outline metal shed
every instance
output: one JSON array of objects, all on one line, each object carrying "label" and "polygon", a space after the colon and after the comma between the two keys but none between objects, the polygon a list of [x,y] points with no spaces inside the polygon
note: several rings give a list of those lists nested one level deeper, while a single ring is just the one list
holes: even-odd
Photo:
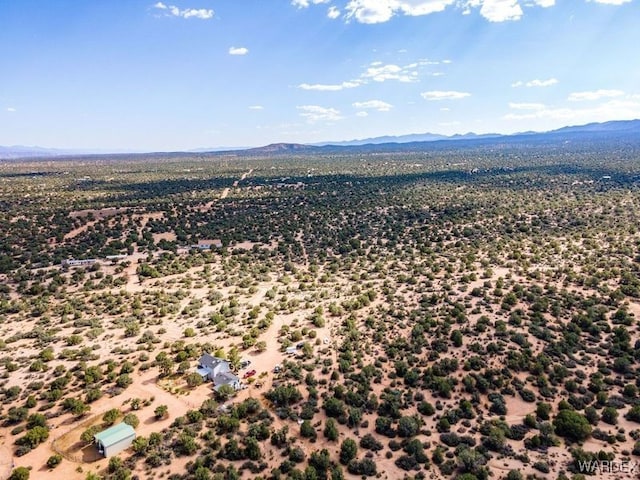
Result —
[{"label": "metal shed", "polygon": [[125,423],[119,423],[99,433],[94,436],[94,443],[96,444],[99,453],[106,457],[112,456],[129,447],[132,443],[136,436],[133,427]]}]

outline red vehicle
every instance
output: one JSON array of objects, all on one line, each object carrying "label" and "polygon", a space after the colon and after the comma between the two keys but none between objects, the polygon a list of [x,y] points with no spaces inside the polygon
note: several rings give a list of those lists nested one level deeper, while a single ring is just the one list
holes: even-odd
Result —
[{"label": "red vehicle", "polygon": [[244,375],[243,378],[246,378],[244,379],[254,376],[256,374],[256,370],[249,370],[251,371],[247,371]]}]

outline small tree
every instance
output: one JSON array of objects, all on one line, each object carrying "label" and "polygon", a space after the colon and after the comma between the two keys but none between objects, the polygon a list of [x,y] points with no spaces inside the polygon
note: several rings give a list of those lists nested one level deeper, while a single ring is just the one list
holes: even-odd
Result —
[{"label": "small tree", "polygon": [[508,474],[507,475],[506,480],[523,480],[523,477],[520,471],[516,470],[510,470]]},{"label": "small tree", "polygon": [[338,432],[335,420],[331,418],[327,419],[323,433],[326,438],[331,441],[336,441],[338,438]]},{"label": "small tree", "polygon": [[28,480],[30,476],[30,471],[28,468],[24,467],[16,467],[12,472],[9,478],[9,480]]},{"label": "small tree", "polygon": [[94,437],[101,429],[99,425],[95,425],[90,427],[83,432],[80,437],[81,441],[88,444],[89,443],[93,442]]},{"label": "small tree", "polygon": [[245,440],[245,454],[248,459],[255,461],[262,459],[262,454],[259,442],[255,438],[251,437],[247,437]]},{"label": "small tree", "polygon": [[616,408],[612,407],[605,407],[602,411],[602,421],[611,425],[616,425],[617,423],[618,416],[618,412]]},{"label": "small tree", "polygon": [[196,372],[192,372],[186,376],[186,382],[189,387],[193,388],[198,386],[202,384],[204,381],[201,375]]},{"label": "small tree", "polygon": [[40,426],[36,426],[26,432],[25,436],[19,439],[16,443],[22,446],[26,446],[32,449],[37,447],[41,443],[47,440],[49,436],[49,430],[45,427]]},{"label": "small tree", "polygon": [[113,425],[120,415],[121,412],[118,409],[114,408],[109,410],[103,415],[102,420],[108,425]]},{"label": "small tree", "polygon": [[123,421],[125,423],[129,425],[135,429],[139,424],[140,421],[136,415],[132,413],[129,413],[124,416]]},{"label": "small tree", "polygon": [[453,330],[451,334],[450,338],[452,342],[455,347],[461,347],[463,343],[463,336],[460,330]]},{"label": "small tree", "polygon": [[637,423],[640,423],[640,405],[635,405],[629,410],[625,416],[626,419]]},{"label": "small tree", "polygon": [[342,442],[339,456],[341,464],[347,465],[352,460],[356,458],[357,452],[357,446],[356,442],[352,439],[348,438]]},{"label": "small tree", "polygon": [[551,405],[547,403],[543,402],[541,402],[537,404],[536,413],[537,417],[542,420],[549,420],[551,411]]},{"label": "small tree", "polygon": [[411,437],[417,434],[420,428],[420,422],[418,418],[409,416],[404,416],[399,419],[397,430],[399,436],[404,437]]},{"label": "small tree", "polygon": [[168,409],[167,405],[159,405],[159,406],[155,408],[154,413],[157,420],[160,420],[168,416]]},{"label": "small tree", "polygon": [[586,417],[572,410],[561,410],[554,419],[553,423],[556,433],[570,441],[580,442],[585,440],[591,435],[591,426]]},{"label": "small tree", "polygon": [[302,424],[301,425],[301,433],[302,437],[312,439],[310,440],[315,441],[317,437],[317,433],[316,433],[315,429],[309,420],[304,420]]},{"label": "small tree", "polygon": [[221,401],[225,401],[232,397],[235,393],[235,390],[229,385],[225,384],[220,387],[216,392],[216,393],[218,397]]},{"label": "small tree", "polygon": [[46,463],[47,467],[52,469],[58,466],[62,461],[63,457],[58,454],[56,454],[49,457]]},{"label": "small tree", "polygon": [[144,455],[148,451],[149,447],[149,441],[145,436],[141,436],[135,438],[132,443],[132,447],[135,453],[139,455]]}]

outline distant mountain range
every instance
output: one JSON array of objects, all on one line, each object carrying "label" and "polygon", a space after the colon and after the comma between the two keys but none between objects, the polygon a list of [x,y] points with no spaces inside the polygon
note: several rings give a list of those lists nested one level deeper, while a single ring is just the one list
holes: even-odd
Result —
[{"label": "distant mountain range", "polygon": [[69,157],[70,156],[93,155],[116,154],[132,153],[133,154],[145,152],[141,151],[120,150],[116,151],[112,150],[90,149],[59,149],[34,146],[28,146],[16,145],[14,146],[0,146],[0,160],[5,160],[27,158]]},{"label": "distant mountain range", "polygon": [[[363,152],[362,153],[401,151],[414,151],[453,148],[478,145],[541,145],[571,142],[600,141],[634,141],[640,144],[640,120],[630,120],[628,121],[613,121],[601,123],[592,123],[580,126],[570,126],[546,132],[526,132],[509,135],[495,134],[478,135],[471,133],[461,135],[445,136],[427,133],[394,137],[377,137],[365,140],[358,140],[328,144],[316,144],[312,145],[280,143],[244,150],[242,154],[259,155],[331,153]],[[412,138],[419,138],[422,140],[409,140]],[[384,141],[392,138],[394,141]],[[360,143],[366,141],[370,143]]]},{"label": "distant mountain range", "polygon": [[52,149],[34,146],[25,146],[17,145],[15,146],[0,146],[0,159],[26,158],[31,157],[54,156],[71,154],[71,151],[68,151],[56,149]]},{"label": "distant mountain range", "polygon": [[[205,148],[183,153],[195,153],[265,155],[363,152],[402,151],[417,151],[427,149],[474,145],[533,143],[539,144],[591,140],[628,140],[640,142],[640,119],[637,120],[613,121],[575,126],[569,126],[546,132],[526,132],[509,135],[497,134],[479,134],[471,133],[448,136],[430,133],[376,137],[358,140],[334,142],[325,142],[314,144],[276,143],[261,147],[244,149],[230,148]],[[106,153],[98,151],[52,149],[39,147],[18,146],[0,147],[0,159],[38,158],[96,154]],[[129,153],[127,152],[108,152],[112,153]]]},{"label": "distant mountain range", "polygon": [[476,134],[471,132],[464,134],[457,134],[449,136],[445,135],[430,133],[411,134],[398,136],[385,136],[345,141],[313,143],[314,146],[325,146],[329,145],[338,146],[356,146],[380,144],[393,143],[427,142],[443,140],[458,140],[488,138],[495,138],[503,135],[495,133],[483,134]]}]

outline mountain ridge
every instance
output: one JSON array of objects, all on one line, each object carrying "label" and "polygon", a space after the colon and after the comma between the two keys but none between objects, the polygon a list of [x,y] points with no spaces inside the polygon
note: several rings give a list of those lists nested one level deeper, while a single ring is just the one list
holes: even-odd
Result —
[{"label": "mountain ridge", "polygon": [[366,139],[335,142],[324,142],[309,144],[279,142],[252,148],[203,148],[186,151],[164,152],[101,152],[94,150],[64,149],[54,149],[36,146],[0,146],[0,159],[5,160],[70,156],[112,154],[149,154],[158,153],[171,154],[188,153],[270,155],[353,152],[358,151],[364,152],[402,150],[414,151],[432,146],[477,144],[531,141],[556,141],[562,138],[568,141],[590,135],[594,138],[609,138],[633,135],[637,134],[640,140],[640,119],[602,122],[594,122],[582,125],[566,126],[553,130],[541,132],[530,131],[511,134],[477,134],[470,132],[465,134],[443,135],[430,133],[374,137]]},{"label": "mountain ridge", "polygon": [[459,145],[499,143],[509,143],[533,141],[537,143],[562,140],[566,141],[577,140],[587,135],[594,139],[599,138],[612,138],[616,136],[626,136],[630,134],[637,134],[640,141],[640,119],[632,120],[612,121],[600,123],[596,122],[583,125],[563,127],[559,129],[543,132],[525,132],[505,135],[499,134],[489,134],[479,135],[473,134],[455,135],[443,138],[424,141],[373,143],[355,145],[331,144],[272,144],[243,151],[248,154],[307,153],[335,153],[353,151],[369,152],[380,151],[414,151],[435,146]]}]

